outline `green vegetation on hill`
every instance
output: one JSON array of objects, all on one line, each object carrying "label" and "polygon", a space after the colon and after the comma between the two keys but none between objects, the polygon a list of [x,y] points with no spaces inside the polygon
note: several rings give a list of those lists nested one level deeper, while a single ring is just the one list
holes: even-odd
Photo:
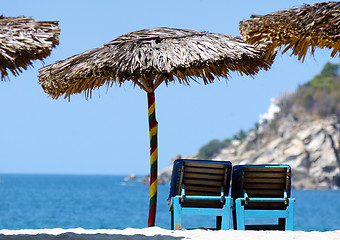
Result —
[{"label": "green vegetation on hill", "polygon": [[212,159],[215,154],[219,152],[222,148],[224,148],[228,146],[225,142],[217,140],[218,139],[213,139],[207,144],[200,148],[197,157],[201,159]]},{"label": "green vegetation on hill", "polygon": [[240,130],[236,135],[235,133],[232,139],[228,138],[227,138],[223,141],[222,141],[215,139],[212,140],[207,144],[200,148],[197,157],[201,159],[211,159],[222,149],[227,147],[231,145],[233,140],[237,140],[240,142],[241,142],[245,139],[248,134],[248,132],[243,131],[245,130]]},{"label": "green vegetation on hill", "polygon": [[[283,114],[294,113],[297,117],[305,112],[321,117],[337,116],[340,120],[340,64],[327,63],[324,67],[320,74],[316,75],[312,80],[301,86],[299,88],[294,96],[281,106],[285,106],[281,109]],[[301,112],[301,109],[305,111]]]}]

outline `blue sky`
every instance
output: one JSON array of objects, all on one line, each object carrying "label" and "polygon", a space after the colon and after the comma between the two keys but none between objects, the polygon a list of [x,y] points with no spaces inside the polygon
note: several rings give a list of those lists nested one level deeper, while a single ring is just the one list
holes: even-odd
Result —
[{"label": "blue sky", "polygon": [[[275,11],[317,2],[318,1],[260,1],[246,0],[240,1],[210,0],[134,1],[130,0],[120,1],[47,1],[39,0],[23,1],[12,0],[2,2],[1,13],[6,16],[28,15],[38,20],[59,20],[61,30],[60,44],[44,62],[36,61],[33,67],[16,77],[11,75],[9,81],[0,83],[1,118],[0,123],[0,173],[56,173],[79,174],[147,174],[149,170],[149,143],[146,93],[140,89],[129,84],[108,89],[104,87],[94,91],[93,98],[87,101],[82,94],[72,96],[70,102],[62,98],[55,100],[44,93],[38,82],[38,69],[54,62],[102,45],[125,33],[137,30],[156,27],[172,27],[227,34],[235,36],[239,35],[238,21],[249,19],[251,14],[265,14]],[[339,63],[339,58],[330,58],[330,51],[317,49],[315,56],[308,55],[304,63],[299,62],[296,57],[279,53],[271,69],[259,73],[253,78],[233,73],[228,80],[223,79],[207,86],[193,82],[190,87],[174,84],[168,87],[161,85],[156,91],[156,113],[159,124],[159,169],[168,167],[171,158],[177,155],[194,155],[201,146],[213,139],[223,139],[230,137],[241,129],[250,129],[259,119],[259,114],[267,111],[272,97],[276,97],[286,91],[291,91],[309,80],[320,71],[326,62]]]}]

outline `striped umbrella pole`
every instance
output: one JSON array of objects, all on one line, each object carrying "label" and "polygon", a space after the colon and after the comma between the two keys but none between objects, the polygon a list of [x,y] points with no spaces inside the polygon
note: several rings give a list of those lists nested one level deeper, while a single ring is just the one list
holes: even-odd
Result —
[{"label": "striped umbrella pole", "polygon": [[157,199],[157,172],[158,174],[157,165],[158,153],[157,143],[158,123],[156,119],[155,112],[155,99],[154,92],[148,93],[148,112],[149,122],[150,144],[150,197],[149,208],[148,227],[154,226],[155,224],[156,209]]}]

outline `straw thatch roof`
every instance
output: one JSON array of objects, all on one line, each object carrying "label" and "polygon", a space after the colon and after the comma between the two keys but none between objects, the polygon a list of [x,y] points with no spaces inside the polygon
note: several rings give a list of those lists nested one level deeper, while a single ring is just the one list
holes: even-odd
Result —
[{"label": "straw thatch roof", "polygon": [[337,55],[340,51],[340,2],[328,2],[324,3],[318,3],[310,5],[305,5],[302,7],[283,11],[279,11],[263,16],[252,16],[253,19],[245,21],[241,21],[239,24],[241,34],[246,42],[256,45],[269,42],[268,48],[272,50],[282,45],[287,45],[283,52],[283,53],[292,48],[294,55],[298,55],[298,58],[304,60],[308,48],[311,47],[312,55],[314,52],[316,47],[323,48],[333,48],[331,55],[333,57]]},{"label": "straw thatch roof", "polygon": [[22,69],[27,69],[27,66],[32,65],[32,61],[37,59],[41,60],[50,55],[51,50],[60,43],[58,38],[60,31],[57,20],[49,22],[45,21],[37,21],[31,18],[22,16],[16,17],[6,17],[0,16],[0,62],[1,80],[4,80],[9,70],[15,76],[22,72]]},{"label": "straw thatch roof", "polygon": [[153,92],[163,81],[167,84],[173,81],[189,85],[189,79],[202,78],[205,84],[212,83],[215,77],[228,77],[229,71],[238,71],[242,74],[253,75],[261,69],[269,69],[272,63],[272,59],[265,61],[265,47],[261,46],[257,49],[247,44],[238,37],[232,37],[227,35],[168,28],[153,28],[132,32],[119,37],[101,47],[79,54],[40,69],[39,74],[39,81],[45,92],[56,98],[65,94],[65,98],[75,93],[84,92],[86,97],[90,97],[92,90],[105,84],[110,87],[113,83],[121,84],[128,80],[132,80],[134,84],[148,92]]}]

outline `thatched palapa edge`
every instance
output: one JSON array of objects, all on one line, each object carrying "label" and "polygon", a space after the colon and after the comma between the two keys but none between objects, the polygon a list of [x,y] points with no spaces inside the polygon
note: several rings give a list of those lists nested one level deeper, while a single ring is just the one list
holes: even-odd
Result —
[{"label": "thatched palapa edge", "polygon": [[332,58],[339,55],[340,49],[340,2],[326,2],[324,3],[317,3],[297,8],[276,12],[262,16],[252,16],[253,19],[239,22],[239,26],[241,34],[244,40],[250,44],[257,45],[267,43],[269,50],[267,57],[270,57],[270,53],[277,47],[285,46],[283,53],[292,48],[292,54],[297,55],[299,60],[304,60],[308,49],[310,48],[313,55],[316,47],[333,49],[331,53]]},{"label": "thatched palapa edge", "polygon": [[240,38],[226,35],[171,28],[155,28],[132,32],[121,36],[101,47],[76,55],[39,69],[39,81],[45,92],[55,98],[65,95],[65,99],[73,94],[84,92],[86,97],[91,97],[92,90],[105,84],[109,87],[115,84],[120,85],[129,80],[147,92],[153,92],[163,81],[167,84],[176,81],[182,84],[189,85],[191,79],[202,78],[204,84],[212,83],[215,78],[223,77],[228,78],[230,71],[236,71],[246,75],[253,75],[262,69],[266,70],[270,68],[274,57],[265,61],[266,47],[261,45],[257,48],[246,43]]},{"label": "thatched palapa edge", "polygon": [[60,30],[58,21],[37,21],[30,17],[18,16],[20,17],[8,17],[0,16],[0,62],[1,80],[5,80],[10,71],[15,76],[22,72],[22,68],[26,70],[28,66],[32,66],[34,60],[42,60],[48,56],[49,56],[53,48],[59,44],[59,38]]}]

